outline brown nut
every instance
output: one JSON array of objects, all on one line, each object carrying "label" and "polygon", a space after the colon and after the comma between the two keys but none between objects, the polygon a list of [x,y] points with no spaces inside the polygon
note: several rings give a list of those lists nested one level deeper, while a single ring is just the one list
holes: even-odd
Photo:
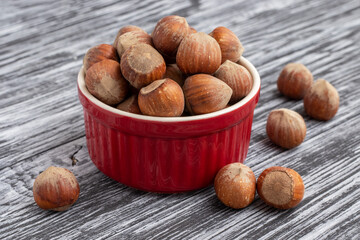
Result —
[{"label": "brown nut", "polygon": [[261,199],[267,204],[273,207],[281,209],[287,209],[292,208],[296,206],[300,203],[303,198],[305,189],[301,176],[297,172],[292,169],[283,167],[276,166],[268,168],[261,173],[257,180],[257,191]]},{"label": "brown nut", "polygon": [[136,95],[132,95],[124,101],[120,103],[120,104],[116,106],[117,109],[128,112],[137,114],[141,114],[138,104],[138,96]]},{"label": "brown nut", "polygon": [[166,58],[174,59],[176,56],[177,50],[182,39],[189,34],[191,30],[185,18],[178,16],[173,15],[171,16],[167,16],[163,18],[158,21],[153,32],[152,33],[152,37],[155,48],[162,54],[166,56]]},{"label": "brown nut", "polygon": [[198,32],[187,35],[180,44],[178,50],[176,57],[176,62],[179,68],[183,73],[188,74],[204,73],[213,74],[217,70],[221,63],[221,50],[219,45],[215,39],[206,34],[201,32]]},{"label": "brown nut", "polygon": [[185,97],[186,106],[188,110],[191,114],[203,114],[213,112],[225,108],[228,103],[230,99],[232,94],[232,90],[227,84],[220,80],[210,75],[206,74],[197,74],[191,76],[186,79],[183,88],[184,93]]},{"label": "brown nut", "polygon": [[115,61],[111,60],[104,60],[93,65],[88,71],[85,78],[85,83],[88,91],[98,99],[104,103],[110,105],[114,105],[119,103],[125,99],[129,90],[129,85],[127,81],[123,77],[120,70],[119,63]]},{"label": "brown nut", "polygon": [[216,194],[219,200],[224,204],[229,207],[237,209],[246,207],[252,203],[254,199],[256,190],[256,180],[255,176],[253,172],[250,168],[243,164],[237,162],[229,164],[220,169],[215,178],[214,182],[214,186]]},{"label": "brown nut", "polygon": [[297,63],[288,63],[283,69],[278,78],[277,83],[278,90],[284,95],[292,99],[302,99],[307,91],[311,86],[313,82],[313,78],[312,74],[303,64]]},{"label": "brown nut", "polygon": [[122,35],[128,32],[139,32],[145,35],[147,34],[142,28],[132,25],[128,25],[123,27],[119,30],[115,39],[113,45],[116,49],[117,46],[118,38]]},{"label": "brown nut", "polygon": [[96,46],[89,49],[85,55],[83,59],[83,63],[85,74],[89,68],[94,64],[103,60],[108,59],[113,60],[119,62],[119,57],[118,57],[116,49],[112,46],[108,44],[101,44]]},{"label": "brown nut", "polygon": [[138,100],[139,107],[141,112],[146,115],[164,117],[172,117],[181,116],[184,110],[184,96],[181,87],[174,81],[168,78],[165,79],[157,80],[153,82],[147,86],[141,89],[139,93]]},{"label": "brown nut", "polygon": [[225,27],[216,27],[209,35],[212,37],[217,41],[220,46],[221,50],[222,58],[222,63],[226,61],[227,60],[229,60],[233,62],[237,62],[240,58],[242,55],[244,51],[244,47],[243,46],[238,38],[232,31]]},{"label": "brown nut", "polygon": [[64,211],[68,209],[75,203],[79,196],[80,188],[75,176],[72,172],[64,168],[56,167],[51,166],[37,176],[34,183],[33,188],[33,193],[34,199],[38,206],[43,209],[49,210],[60,211]]},{"label": "brown nut", "polygon": [[123,76],[129,81],[131,85],[138,89],[139,89],[147,85],[156,80],[162,79],[165,73],[166,69],[166,65],[164,60],[160,53],[157,52],[154,48],[147,44],[142,43],[142,44],[133,45],[127,50],[126,50],[121,59],[120,65]]},{"label": "brown nut", "polygon": [[294,111],[288,109],[282,108],[283,109],[278,109],[271,111],[269,115],[267,120],[266,131],[269,138],[273,143],[286,149],[290,149],[300,145],[303,141],[306,135],[306,125],[304,120],[301,115]]},{"label": "brown nut", "polygon": [[304,96],[304,107],[307,114],[313,118],[319,120],[329,120],[334,117],[338,110],[339,106],[339,95],[337,91],[330,83],[323,79],[318,79]]},{"label": "brown nut", "polygon": [[152,43],[151,36],[145,32],[137,31],[133,31],[131,32],[127,32],[119,36],[116,47],[118,55],[119,55],[120,59],[124,53],[128,48],[132,46],[140,43],[144,43],[152,46]]},{"label": "brown nut", "polygon": [[230,101],[231,103],[235,103],[243,98],[248,95],[252,88],[253,84],[253,80],[251,75],[249,71],[244,67],[240,65],[229,60],[226,60],[218,69],[213,75],[226,83],[226,84],[230,86],[233,91]]},{"label": "brown nut", "polygon": [[167,65],[166,70],[164,77],[165,78],[169,78],[175,81],[176,82],[181,86],[183,86],[185,80],[184,77],[182,73],[176,64],[169,64],[171,65]]}]

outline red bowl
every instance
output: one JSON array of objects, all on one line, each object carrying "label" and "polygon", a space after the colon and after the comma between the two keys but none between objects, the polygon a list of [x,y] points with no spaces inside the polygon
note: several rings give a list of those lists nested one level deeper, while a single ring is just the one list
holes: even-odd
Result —
[{"label": "red bowl", "polygon": [[106,175],[115,180],[128,186],[142,190],[154,192],[183,192],[202,188],[211,184],[218,170],[225,165],[234,162],[244,162],[249,146],[254,109],[259,99],[260,87],[260,77],[254,66],[246,58],[241,58],[241,64],[249,70],[252,75],[254,82],[251,92],[242,100],[231,106],[216,112],[196,116],[178,117],[154,117],[128,113],[109,106],[101,102],[89,93],[85,85],[83,67],[78,73],[78,90],[79,98],[84,110],[85,127],[87,144],[90,157],[98,169]]}]

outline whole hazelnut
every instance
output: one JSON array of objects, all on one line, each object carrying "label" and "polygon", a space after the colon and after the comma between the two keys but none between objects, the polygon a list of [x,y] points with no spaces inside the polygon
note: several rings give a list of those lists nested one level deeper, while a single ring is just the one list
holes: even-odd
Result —
[{"label": "whole hazelnut", "polygon": [[218,69],[214,74],[214,76],[225,82],[233,91],[230,101],[231,103],[235,103],[243,98],[248,95],[252,88],[253,84],[253,80],[251,75],[249,71],[244,67],[240,65],[229,60],[226,60]]},{"label": "whole hazelnut", "polygon": [[273,143],[286,149],[290,149],[300,145],[303,141],[306,135],[306,125],[304,120],[301,115],[294,111],[288,109],[282,108],[283,109],[278,109],[271,111],[269,115],[267,120],[266,131],[269,138]]},{"label": "whole hazelnut", "polygon": [[301,177],[297,172],[292,169],[283,167],[276,166],[268,168],[261,173],[257,180],[257,191],[261,199],[267,204],[273,207],[281,209],[287,209],[292,208],[296,206],[300,203],[303,198],[305,189],[304,184]]},{"label": "whole hazelnut", "polygon": [[164,77],[165,78],[169,78],[175,81],[176,82],[181,86],[183,86],[185,80],[184,77],[182,73],[176,64],[169,64],[171,65],[167,65],[166,70]]},{"label": "whole hazelnut", "polygon": [[110,105],[114,105],[119,103],[125,99],[129,90],[129,85],[127,81],[123,77],[121,73],[119,63],[115,61],[111,60],[104,60],[93,65],[88,71],[85,78],[85,83],[88,90],[91,94],[104,103]]},{"label": "whole hazelnut", "polygon": [[172,16],[167,16],[163,18],[158,21],[153,32],[152,33],[152,37],[155,48],[162,54],[166,55],[166,58],[175,58],[180,43],[186,35],[187,36],[190,32],[190,28],[185,18],[179,16],[171,15]]},{"label": "whole hazelnut", "polygon": [[117,52],[120,58],[121,58],[125,51],[130,47],[137,44],[142,43],[148,44],[152,46],[152,43],[151,36],[145,32],[139,31],[130,31],[132,32],[127,32],[119,36],[117,40],[117,44],[116,46]]},{"label": "whole hazelnut", "polygon": [[307,114],[313,118],[319,120],[329,120],[334,117],[338,110],[339,106],[339,95],[337,91],[330,83],[323,79],[318,79],[304,96],[304,107]]},{"label": "whole hazelnut", "polygon": [[139,107],[141,112],[146,115],[164,117],[172,117],[181,116],[184,110],[184,97],[183,92],[180,86],[174,81],[168,78],[165,79],[157,80],[153,82],[147,86],[142,88],[139,93],[138,100]]},{"label": "whole hazelnut", "polygon": [[277,82],[277,86],[279,91],[284,95],[292,99],[302,99],[307,91],[311,86],[313,82],[313,78],[312,74],[303,64],[297,63],[289,63],[284,67],[279,76]]},{"label": "whole hazelnut", "polygon": [[207,74],[197,74],[191,76],[186,79],[183,88],[187,110],[192,114],[203,114],[213,112],[222,109],[226,107],[231,97],[232,93],[232,89],[225,83],[217,78]]},{"label": "whole hazelnut", "polygon": [[166,65],[164,60],[160,53],[157,52],[154,48],[147,44],[143,43],[131,46],[128,50],[126,50],[121,59],[120,65],[123,76],[129,81],[131,85],[138,89],[139,89],[147,85],[156,80],[162,79],[165,73],[166,69]]},{"label": "whole hazelnut", "polygon": [[118,31],[118,32],[113,44],[113,45],[116,49],[117,46],[118,38],[122,35],[128,32],[140,32],[140,33],[145,35],[147,34],[146,31],[145,31],[141,28],[137,26],[132,25],[128,25],[123,27]]},{"label": "whole hazelnut", "polygon": [[256,190],[256,180],[255,176],[253,172],[250,168],[243,164],[239,163],[231,163],[221,168],[217,174],[214,181],[214,186],[216,194],[219,200],[224,204],[229,207],[237,209],[246,207],[253,202],[255,196]]},{"label": "whole hazelnut", "polygon": [[227,60],[229,60],[233,62],[237,62],[240,58],[242,55],[244,51],[244,47],[243,46],[238,38],[232,31],[225,27],[216,27],[209,35],[215,39],[218,43],[220,45],[222,58],[221,62],[223,63]]},{"label": "whole hazelnut", "polygon": [[83,65],[85,73],[86,73],[89,68],[94,64],[103,60],[108,59],[113,60],[119,62],[119,57],[118,57],[116,49],[112,46],[108,44],[101,44],[96,46],[89,49],[85,55],[83,59]]},{"label": "whole hazelnut", "polygon": [[178,50],[176,57],[176,62],[179,68],[183,73],[188,74],[205,73],[209,74],[213,74],[217,70],[221,63],[221,50],[219,45],[215,39],[206,34],[202,32],[198,32],[187,35],[180,44]]},{"label": "whole hazelnut", "polygon": [[137,114],[141,114],[138,104],[138,96],[134,94],[135,95],[132,95],[122,102],[116,106],[117,109],[128,112]]},{"label": "whole hazelnut", "polygon": [[44,171],[36,177],[33,187],[33,193],[34,199],[38,206],[43,209],[49,210],[60,211],[64,211],[68,209],[75,203],[79,196],[80,188],[75,176],[72,172],[64,168],[51,166]]}]

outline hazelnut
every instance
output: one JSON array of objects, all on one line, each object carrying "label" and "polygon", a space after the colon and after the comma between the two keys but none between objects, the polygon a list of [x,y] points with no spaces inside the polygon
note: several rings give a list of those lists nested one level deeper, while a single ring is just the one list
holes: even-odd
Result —
[{"label": "hazelnut", "polygon": [[33,193],[34,199],[38,206],[43,209],[49,210],[60,211],[64,211],[68,209],[75,203],[78,198],[80,190],[79,185],[74,174],[70,171],[64,168],[51,166],[44,171],[36,177],[33,187]]},{"label": "hazelnut", "polygon": [[118,57],[116,49],[112,46],[107,44],[101,44],[96,46],[89,49],[85,55],[83,59],[83,63],[85,74],[89,68],[94,64],[103,60],[108,59],[113,60],[119,62],[119,57]]},{"label": "hazelnut", "polygon": [[229,207],[237,209],[246,207],[253,202],[255,196],[256,188],[256,180],[255,176],[253,172],[250,168],[243,164],[236,162],[227,165],[221,168],[217,174],[214,181],[214,186],[216,194],[219,200],[224,204]]},{"label": "hazelnut", "polygon": [[119,30],[115,39],[113,45],[116,49],[117,46],[118,38],[122,35],[128,32],[139,32],[145,35],[147,34],[142,28],[132,25],[128,25],[123,27]]},{"label": "hazelnut", "polygon": [[117,52],[120,57],[121,58],[125,51],[130,47],[137,44],[142,43],[148,44],[152,46],[152,43],[151,36],[145,32],[137,31],[133,31],[131,32],[127,32],[119,36],[116,47],[117,51]]},{"label": "hazelnut", "polygon": [[231,97],[232,93],[232,89],[225,83],[217,78],[207,74],[198,74],[190,76],[186,79],[183,88],[186,104],[188,111],[192,114],[203,114],[213,112],[225,108],[229,101]]},{"label": "hazelnut", "polygon": [[141,112],[146,115],[164,117],[172,117],[181,116],[184,110],[184,96],[181,87],[174,81],[168,78],[165,79],[157,80],[153,82],[147,86],[142,88],[139,93],[138,100],[139,107]]},{"label": "hazelnut", "polygon": [[312,74],[303,64],[297,63],[288,63],[283,69],[278,78],[277,83],[278,90],[284,95],[292,99],[302,99],[307,91],[311,86],[313,82],[313,78]]},{"label": "hazelnut", "polygon": [[218,69],[213,75],[226,83],[226,84],[230,86],[233,91],[233,93],[231,97],[230,102],[234,103],[245,97],[252,89],[253,81],[252,77],[249,71],[244,67],[240,65],[229,60],[226,60]]},{"label": "hazelnut", "polygon": [[244,50],[243,46],[238,38],[232,31],[225,27],[216,27],[209,35],[215,39],[218,43],[220,45],[222,58],[221,62],[223,63],[227,60],[229,60],[233,62],[237,62],[243,54]]},{"label": "hazelnut", "polygon": [[271,111],[269,115],[267,120],[266,131],[269,138],[273,143],[286,149],[290,149],[295,147],[301,144],[305,138],[306,132],[306,125],[304,120],[302,116],[296,112],[288,109],[282,108],[283,109],[278,109]]},{"label": "hazelnut", "polygon": [[110,105],[114,105],[119,103],[124,100],[127,95],[129,89],[129,85],[127,81],[123,77],[120,70],[119,63],[115,61],[111,60],[104,60],[93,65],[88,71],[85,78],[85,83],[87,88],[89,92],[101,101],[106,104]]},{"label": "hazelnut", "polygon": [[178,16],[173,15],[171,16],[167,16],[163,18],[158,21],[153,32],[152,33],[152,37],[155,48],[162,54],[166,56],[166,58],[175,58],[180,43],[186,35],[187,36],[190,32],[190,28],[185,18]]},{"label": "hazelnut", "polygon": [[329,120],[334,117],[338,110],[339,106],[339,95],[337,91],[330,83],[323,79],[318,79],[307,92],[304,97],[304,107],[307,114],[313,118],[319,120]]},{"label": "hazelnut", "polygon": [[164,77],[165,78],[169,78],[173,80],[179,84],[181,86],[183,86],[184,82],[184,78],[182,73],[176,64],[169,64],[171,65],[167,65],[166,70]]},{"label": "hazelnut", "polygon": [[124,101],[120,103],[120,104],[116,106],[117,109],[128,112],[137,114],[141,114],[138,104],[138,96],[136,95],[132,95]]},{"label": "hazelnut", "polygon": [[160,53],[159,53],[151,46],[147,44],[143,43],[131,46],[128,50],[126,50],[121,59],[120,65],[123,76],[129,81],[131,85],[138,89],[139,89],[147,85],[156,80],[162,79],[165,73],[166,69],[166,65],[164,60]]},{"label": "hazelnut", "polygon": [[176,57],[176,62],[179,68],[183,73],[188,74],[204,73],[213,74],[217,70],[221,63],[221,50],[219,45],[215,39],[206,34],[201,32],[198,32],[187,35],[180,44],[178,50]]},{"label": "hazelnut", "polygon": [[267,204],[273,207],[281,209],[287,209],[292,208],[299,204],[303,198],[304,194],[304,185],[301,176],[297,172],[292,169],[283,167],[276,166],[268,168],[261,173],[257,180],[257,191],[261,199]]}]

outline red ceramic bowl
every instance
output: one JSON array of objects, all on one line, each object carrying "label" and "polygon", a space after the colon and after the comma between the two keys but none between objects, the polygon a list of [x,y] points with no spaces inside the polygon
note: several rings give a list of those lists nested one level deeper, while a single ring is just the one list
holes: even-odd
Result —
[{"label": "red ceramic bowl", "polygon": [[260,85],[260,77],[254,66],[243,57],[240,63],[247,68],[252,75],[254,82],[251,92],[243,99],[237,103],[220,111],[202,115],[182,117],[155,117],[133,114],[116,109],[101,102],[89,93],[85,85],[83,68],[80,71],[78,77],[78,90],[79,98],[84,110],[85,127],[87,144],[90,157],[99,170],[111,178],[128,186],[147,191],[156,192],[182,192],[202,188],[211,184],[218,170],[225,165],[234,162],[244,162],[249,146],[254,109],[259,99]]}]

